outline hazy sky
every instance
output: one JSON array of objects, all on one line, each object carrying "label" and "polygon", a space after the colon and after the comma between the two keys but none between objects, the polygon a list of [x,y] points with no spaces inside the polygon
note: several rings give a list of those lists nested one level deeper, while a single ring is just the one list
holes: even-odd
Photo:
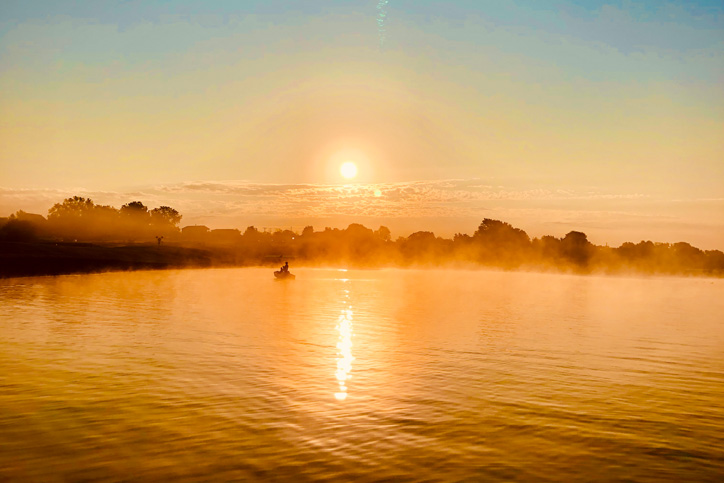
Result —
[{"label": "hazy sky", "polygon": [[[201,222],[213,227],[278,226],[343,226],[357,220],[374,228],[384,222],[397,236],[425,228],[445,237],[455,232],[472,232],[484,216],[506,220],[536,236],[582,230],[595,242],[617,244],[625,240],[688,241],[700,247],[724,249],[724,5],[721,0],[674,1],[495,0],[443,1],[407,0],[122,1],[0,1],[0,217],[20,209],[44,213],[51,204],[73,194],[91,195],[98,202],[118,205],[138,198],[150,205],[171,204],[185,214],[184,223]],[[360,166],[356,185],[344,187],[337,167],[348,159]]]}]

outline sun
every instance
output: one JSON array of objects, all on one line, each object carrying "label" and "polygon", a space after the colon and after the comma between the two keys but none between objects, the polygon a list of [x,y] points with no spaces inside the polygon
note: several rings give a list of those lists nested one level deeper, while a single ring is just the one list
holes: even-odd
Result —
[{"label": "sun", "polygon": [[347,161],[340,166],[340,172],[343,177],[347,179],[351,179],[356,177],[358,171],[357,167],[355,163],[350,161]]}]

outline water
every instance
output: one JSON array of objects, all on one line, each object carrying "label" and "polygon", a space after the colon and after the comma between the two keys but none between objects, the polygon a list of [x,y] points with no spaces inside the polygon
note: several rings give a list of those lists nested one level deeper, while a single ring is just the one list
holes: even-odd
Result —
[{"label": "water", "polygon": [[724,468],[724,281],[711,279],[590,277],[479,271],[352,271],[297,269],[295,282],[274,282],[270,269],[226,269],[121,273],[0,280],[0,479],[26,481],[133,480],[458,481],[462,480],[639,481],[722,481]]}]

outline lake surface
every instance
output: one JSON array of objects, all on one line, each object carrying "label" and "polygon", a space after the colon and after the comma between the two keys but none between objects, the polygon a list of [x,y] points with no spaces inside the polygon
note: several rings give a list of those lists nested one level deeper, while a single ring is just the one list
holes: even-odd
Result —
[{"label": "lake surface", "polygon": [[219,269],[116,273],[0,280],[0,480],[37,481],[124,480],[407,481],[613,481],[715,481],[724,479],[724,280],[687,278],[621,278],[480,271],[295,269],[296,282],[275,282],[269,269]]}]

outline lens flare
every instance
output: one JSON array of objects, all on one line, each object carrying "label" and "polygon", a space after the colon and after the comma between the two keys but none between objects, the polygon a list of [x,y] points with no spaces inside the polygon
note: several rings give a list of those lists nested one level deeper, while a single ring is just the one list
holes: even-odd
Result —
[{"label": "lens flare", "polygon": [[378,32],[380,45],[380,49],[384,48],[386,37],[386,30],[387,8],[389,0],[379,0],[377,7],[377,13],[378,11],[377,20]]}]

